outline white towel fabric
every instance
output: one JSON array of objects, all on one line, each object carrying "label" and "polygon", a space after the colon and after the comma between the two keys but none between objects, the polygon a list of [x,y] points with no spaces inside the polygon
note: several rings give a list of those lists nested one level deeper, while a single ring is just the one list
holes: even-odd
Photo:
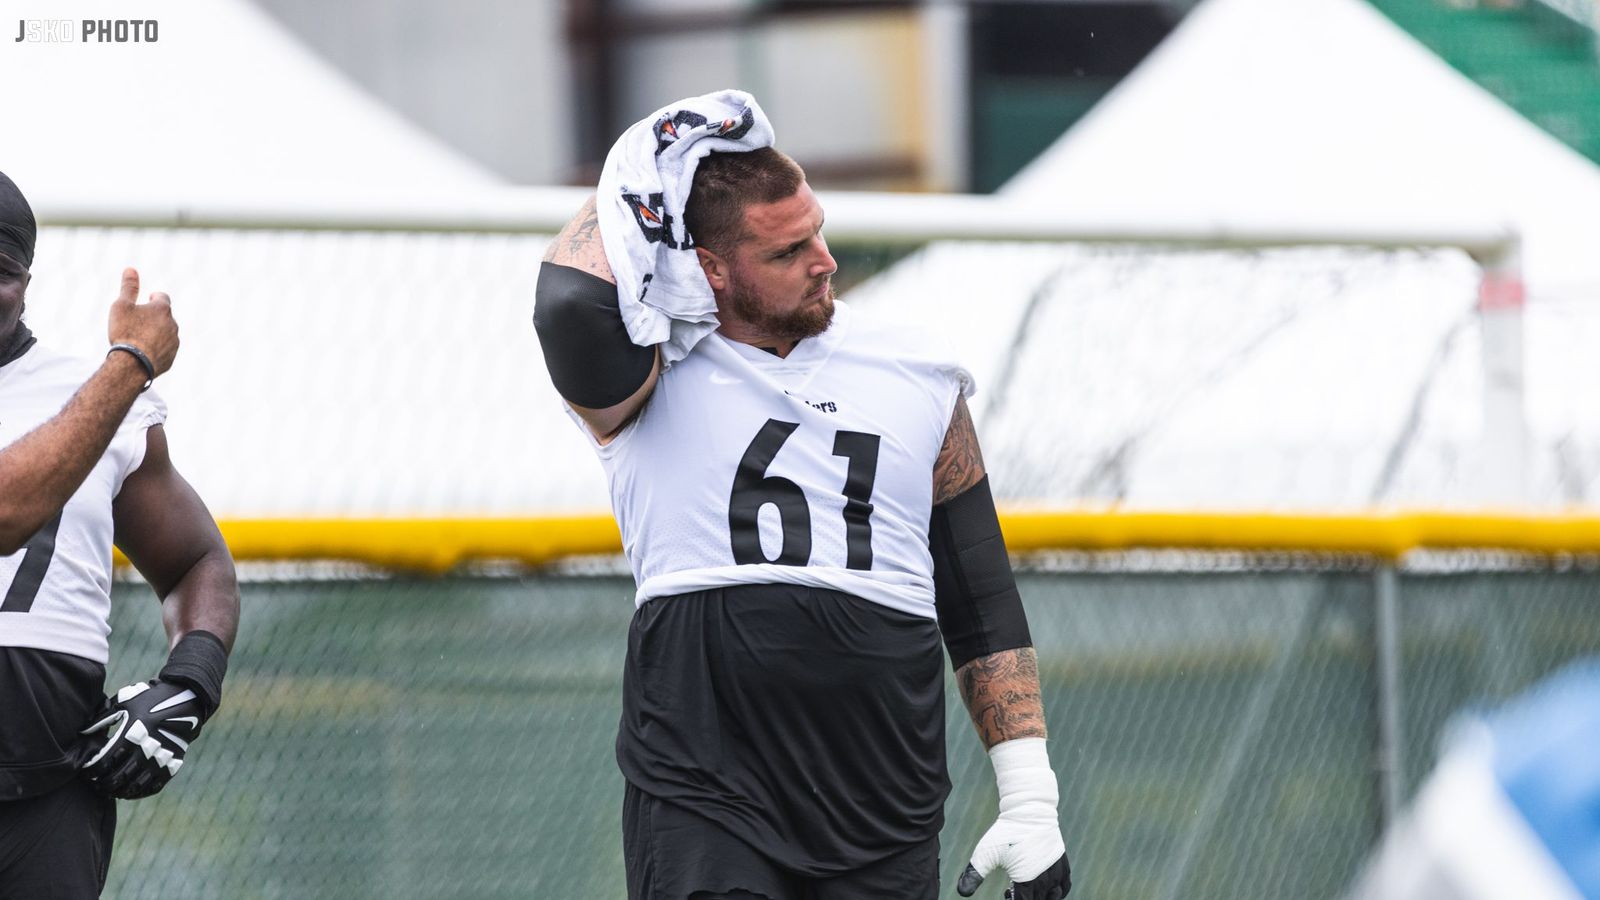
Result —
[{"label": "white towel fabric", "polygon": [[683,213],[699,160],[711,152],[743,152],[773,145],[774,135],[768,119],[751,94],[735,90],[727,90],[673,102],[624,131],[608,153],[598,185],[597,210],[605,252],[617,282],[622,318],[632,341],[639,346],[659,345],[664,369],[688,354],[699,340],[717,328],[716,303],[687,234]]}]

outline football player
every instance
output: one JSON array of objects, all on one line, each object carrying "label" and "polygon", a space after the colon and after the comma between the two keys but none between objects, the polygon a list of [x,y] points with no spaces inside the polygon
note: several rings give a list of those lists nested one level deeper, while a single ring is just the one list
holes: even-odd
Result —
[{"label": "football player", "polygon": [[540,272],[534,318],[551,378],[602,462],[638,591],[628,642],[617,758],[625,778],[624,846],[629,896],[635,900],[738,898],[926,900],[939,894],[939,833],[949,787],[944,742],[943,658],[947,648],[965,702],[995,768],[1000,816],[980,841],[956,890],[970,896],[990,870],[1003,868],[1019,898],[1060,898],[1070,889],[1070,871],[1057,815],[1058,785],[1048,760],[1036,660],[966,402],[972,379],[957,363],[904,323],[877,323],[835,299],[821,207],[796,162],[773,148],[711,154],[699,162],[685,212],[694,254],[717,303],[718,328],[664,372],[657,349],[629,341],[592,200],[552,244]]},{"label": "football player", "polygon": [[[37,234],[32,210],[12,180],[0,173],[0,448],[0,693],[0,898],[98,898],[107,875],[116,818],[115,799],[137,799],[159,792],[182,767],[187,751],[217,707],[238,617],[238,593],[232,557],[204,504],[171,464],[164,429],[165,404],[147,388],[174,362],[178,332],[164,293],[138,304],[139,275],[127,269],[110,315],[110,348],[100,364],[70,358],[39,345],[22,320]],[[105,696],[113,543],[122,549],[161,599],[171,654],[156,676]]]}]

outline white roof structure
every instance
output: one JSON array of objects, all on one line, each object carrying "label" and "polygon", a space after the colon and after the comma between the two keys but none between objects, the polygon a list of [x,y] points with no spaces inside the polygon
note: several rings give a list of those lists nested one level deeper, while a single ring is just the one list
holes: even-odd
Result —
[{"label": "white roof structure", "polygon": [[[1487,491],[1478,269],[1462,253],[1325,251],[1175,252],[940,244],[864,286],[856,298],[891,314],[915,315],[947,330],[969,353],[981,387],[974,409],[998,492],[1013,502],[1088,502],[1151,508],[1347,509],[1377,505],[1472,508],[1501,500]],[[1288,229],[1363,222],[1377,234],[1396,223],[1455,219],[1504,223],[1521,233],[1528,304],[1523,317],[1529,452],[1519,505],[1549,508],[1600,502],[1600,406],[1583,401],[1584,386],[1600,385],[1600,236],[1600,170],[1462,77],[1361,0],[1208,0],[1080,123],[1001,190],[1012,199],[1090,219],[1277,223]]]},{"label": "white roof structure", "polygon": [[[0,168],[18,182],[35,203],[107,196],[165,198],[256,195],[272,198],[280,190],[375,188],[422,184],[445,188],[487,185],[498,180],[375,101],[310,52],[249,0],[208,0],[204,3],[168,5],[145,13],[158,15],[157,42],[84,42],[74,27],[75,42],[10,42],[0,58],[0,80],[19,87],[16,127],[0,152]],[[137,12],[114,0],[86,0],[72,5],[70,25],[88,19],[125,20]]]},{"label": "white roof structure", "polygon": [[1600,167],[1538,128],[1460,74],[1362,0],[1207,0],[1088,116],[1003,188],[1011,196],[1071,205],[1075,211],[1119,216],[1191,214],[1292,224],[1365,219],[1374,225],[1443,216],[1504,221],[1524,237],[1524,275],[1534,299],[1599,298]]}]

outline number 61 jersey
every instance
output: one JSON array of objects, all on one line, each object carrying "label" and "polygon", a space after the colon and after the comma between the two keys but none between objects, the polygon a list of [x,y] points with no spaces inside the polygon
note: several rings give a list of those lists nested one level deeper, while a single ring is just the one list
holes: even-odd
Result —
[{"label": "number 61 jersey", "polygon": [[[124,419],[109,446],[63,509],[32,537],[22,551],[0,557],[0,646],[32,648],[70,654],[103,664],[107,662],[113,537],[112,504],[125,479],[143,463],[147,428],[165,421],[166,407],[152,391],[140,396]],[[38,345],[0,371],[0,446],[8,446],[56,414],[95,371],[95,363],[58,354]]]},{"label": "number 61 jersey", "polygon": [[932,507],[933,471],[959,395],[972,393],[972,377],[918,332],[879,324],[836,301],[832,324],[822,335],[801,341],[786,358],[711,333],[661,377],[643,411],[607,445],[594,444],[608,476],[611,499],[638,588],[636,605],[655,598],[739,584],[791,583],[842,591],[913,615],[936,618],[928,531]]}]

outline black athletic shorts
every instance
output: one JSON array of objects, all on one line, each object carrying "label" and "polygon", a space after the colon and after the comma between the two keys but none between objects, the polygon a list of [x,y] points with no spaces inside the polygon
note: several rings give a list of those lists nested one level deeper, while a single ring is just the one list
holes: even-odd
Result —
[{"label": "black athletic shorts", "polygon": [[76,750],[81,737],[79,731],[91,723],[104,698],[105,666],[70,654],[28,648],[0,647],[0,801],[23,799],[49,793],[77,776]]},{"label": "black athletic shorts", "polygon": [[91,900],[99,896],[106,880],[115,826],[115,801],[93,791],[77,773],[78,732],[90,723],[103,699],[104,665],[73,655],[28,648],[0,647],[0,900]]},{"label": "black athletic shorts", "polygon": [[791,585],[748,585],[653,599],[637,610],[630,629],[617,757],[622,773],[636,790],[731,833],[780,872],[821,880],[855,871],[936,842],[950,785],[944,753],[944,656],[937,623],[839,592]]},{"label": "black athletic shorts", "polygon": [[84,779],[74,779],[48,793],[22,800],[0,801],[0,900],[94,900],[100,896],[106,882],[116,824],[116,801],[93,790]]},{"label": "black athletic shorts", "polygon": [[824,878],[810,878],[786,871],[733,834],[696,814],[645,794],[629,783],[624,790],[624,845],[629,900],[871,900],[932,900],[938,896],[940,859],[938,835],[847,873]]}]

